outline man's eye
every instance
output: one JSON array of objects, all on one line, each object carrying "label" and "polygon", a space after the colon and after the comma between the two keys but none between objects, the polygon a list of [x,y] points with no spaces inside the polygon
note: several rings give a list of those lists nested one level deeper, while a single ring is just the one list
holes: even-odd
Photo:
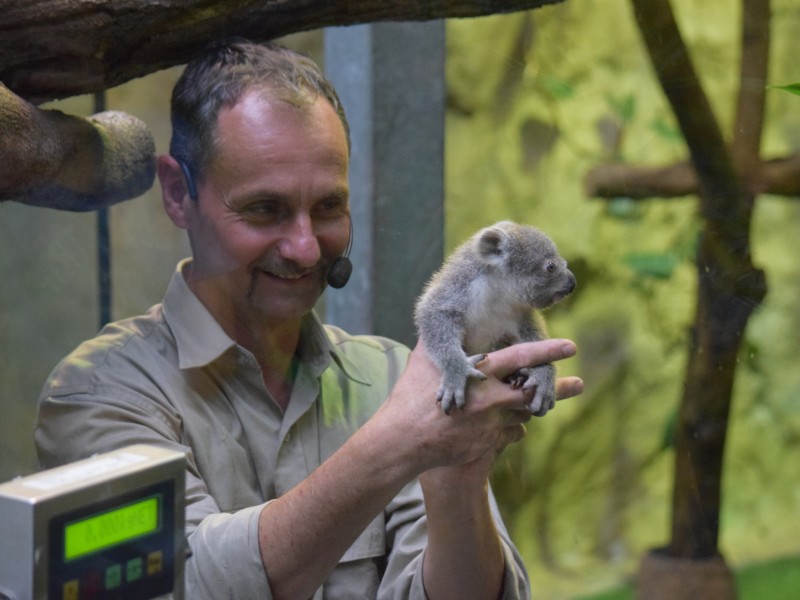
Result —
[{"label": "man's eye", "polygon": [[280,204],[272,202],[253,202],[241,207],[238,211],[242,217],[249,219],[273,219],[280,218],[286,211]]},{"label": "man's eye", "polygon": [[259,214],[276,214],[279,212],[279,208],[272,203],[254,203],[246,207],[246,212],[254,213]]},{"label": "man's eye", "polygon": [[332,198],[327,200],[326,200],[319,203],[316,208],[318,213],[324,215],[338,215],[345,211],[346,202],[340,198]]}]

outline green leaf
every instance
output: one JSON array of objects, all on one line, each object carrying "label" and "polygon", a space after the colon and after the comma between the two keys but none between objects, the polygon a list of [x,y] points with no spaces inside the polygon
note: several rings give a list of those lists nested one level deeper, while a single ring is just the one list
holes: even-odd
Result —
[{"label": "green leaf", "polygon": [[621,220],[633,220],[641,218],[640,206],[632,199],[628,197],[615,197],[606,204],[606,213],[613,218]]},{"label": "green leaf", "polygon": [[668,253],[633,253],[623,256],[622,261],[639,276],[648,277],[659,279],[666,279],[670,278],[679,260],[674,254]]},{"label": "green leaf", "polygon": [[615,98],[607,95],[607,100],[615,113],[622,123],[629,123],[632,121],[636,111],[636,97],[632,94],[628,94],[620,98]]},{"label": "green leaf", "polygon": [[783,90],[791,93],[796,95],[800,95],[800,83],[792,83],[794,84],[782,85],[784,86],[771,85],[767,86],[768,89],[771,88]]},{"label": "green leaf", "polygon": [[670,141],[683,141],[683,136],[681,130],[672,123],[661,117],[658,117],[651,122],[650,127],[653,131],[663,139]]},{"label": "green leaf", "polygon": [[678,410],[676,408],[670,412],[665,421],[662,432],[660,450],[667,450],[674,447],[676,430],[677,428],[678,414]]},{"label": "green leaf", "polygon": [[551,75],[546,75],[542,77],[541,82],[543,86],[551,95],[557,99],[562,100],[569,98],[574,95],[574,87],[568,82]]}]

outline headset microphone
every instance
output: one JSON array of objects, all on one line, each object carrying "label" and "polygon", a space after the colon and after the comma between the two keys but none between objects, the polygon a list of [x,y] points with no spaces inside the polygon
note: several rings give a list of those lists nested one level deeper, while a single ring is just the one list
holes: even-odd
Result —
[{"label": "headset microphone", "polygon": [[329,286],[336,289],[340,289],[346,285],[351,275],[353,267],[352,263],[349,258],[349,254],[351,249],[353,233],[352,219],[350,219],[348,244],[343,255],[336,258],[331,264],[328,270],[326,279]]},{"label": "headset microphone", "polygon": [[339,256],[330,266],[327,275],[327,284],[333,288],[339,289],[345,286],[349,279],[353,268],[352,263],[347,256]]}]

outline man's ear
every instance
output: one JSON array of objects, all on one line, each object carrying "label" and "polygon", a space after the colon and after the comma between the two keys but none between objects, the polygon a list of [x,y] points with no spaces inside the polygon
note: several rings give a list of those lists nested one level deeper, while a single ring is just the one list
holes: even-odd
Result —
[{"label": "man's ear", "polygon": [[157,157],[156,169],[162,192],[162,200],[165,211],[175,225],[183,229],[188,229],[188,224],[186,211],[187,204],[194,201],[190,198],[186,181],[182,170],[177,160],[169,155],[162,155]]}]

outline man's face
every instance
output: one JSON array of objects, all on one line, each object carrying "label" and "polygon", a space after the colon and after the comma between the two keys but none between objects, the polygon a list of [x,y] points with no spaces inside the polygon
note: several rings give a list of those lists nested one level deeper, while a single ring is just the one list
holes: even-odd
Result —
[{"label": "man's face", "polygon": [[309,312],[324,289],[326,270],[331,261],[343,253],[349,239],[348,151],[344,129],[334,109],[323,98],[301,109],[279,100],[269,100],[257,91],[250,91],[234,107],[221,111],[218,119],[216,153],[198,181],[198,203],[189,212],[188,227],[194,258],[188,280],[195,292],[224,327],[258,322],[270,324],[297,320]]}]

